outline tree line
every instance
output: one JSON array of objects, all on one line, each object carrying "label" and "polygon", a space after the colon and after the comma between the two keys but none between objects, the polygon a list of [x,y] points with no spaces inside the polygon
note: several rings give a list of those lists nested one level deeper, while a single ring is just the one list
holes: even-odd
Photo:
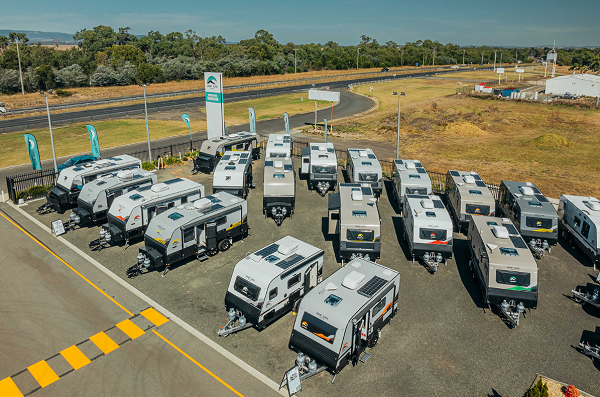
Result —
[{"label": "tree line", "polygon": [[[528,63],[544,56],[550,48],[525,48],[513,49],[486,47],[461,47],[455,44],[444,44],[430,40],[407,42],[401,45],[391,40],[383,44],[363,34],[356,46],[342,46],[332,41],[322,44],[308,44],[280,43],[266,30],[258,30],[253,38],[242,40],[238,43],[228,43],[222,36],[202,37],[192,30],[162,34],[158,31],[151,31],[145,36],[139,38],[132,34],[129,27],[117,29],[100,25],[90,30],[82,29],[72,37],[80,44],[66,51],[31,43],[25,34],[12,32],[8,37],[0,36],[0,92],[16,92],[21,89],[18,66],[20,56],[24,87],[26,91],[46,90],[50,88],[75,87],[84,85],[105,86],[184,80],[203,79],[203,72],[221,72],[228,77],[236,77],[304,72],[310,70],[342,70],[355,68],[390,67],[409,65],[435,65],[492,63],[495,57],[505,63]],[[599,50],[583,49],[563,50],[559,49],[557,62],[585,70],[599,71],[600,66]]]}]

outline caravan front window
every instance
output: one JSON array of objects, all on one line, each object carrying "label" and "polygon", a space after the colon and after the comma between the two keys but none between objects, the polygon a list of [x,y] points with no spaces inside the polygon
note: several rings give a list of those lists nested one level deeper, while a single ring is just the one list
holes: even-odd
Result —
[{"label": "caravan front window", "polygon": [[337,328],[336,328],[312,315],[306,312],[305,312],[302,319],[301,327],[309,332],[331,344],[333,344]]},{"label": "caravan front window", "polygon": [[552,227],[552,219],[531,217],[527,217],[526,220],[526,226],[529,227],[536,228],[551,229]]},{"label": "caravan front window", "polygon": [[248,281],[238,276],[235,281],[234,288],[236,291],[242,294],[247,297],[253,301],[257,301],[260,292],[260,288]]}]

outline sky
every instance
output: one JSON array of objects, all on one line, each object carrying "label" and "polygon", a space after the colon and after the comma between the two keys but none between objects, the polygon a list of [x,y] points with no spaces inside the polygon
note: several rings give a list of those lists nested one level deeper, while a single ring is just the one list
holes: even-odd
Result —
[{"label": "sky", "polygon": [[116,30],[120,27],[131,27],[134,34],[145,34],[152,29],[164,33],[194,29],[199,36],[223,35],[229,43],[252,37],[257,30],[266,29],[281,43],[325,43],[331,40],[342,45],[355,45],[363,34],[375,39],[382,44],[390,40],[400,44],[410,41],[429,39],[461,45],[532,46],[551,44],[555,39],[558,46],[600,46],[600,0],[518,0],[491,1],[487,0],[386,0],[325,0],[286,0],[224,0],[217,1],[195,0],[132,0],[75,1],[71,0],[29,0],[25,2],[4,2],[0,14],[0,29],[26,30],[73,33],[84,28],[90,29],[98,25],[108,25]]}]

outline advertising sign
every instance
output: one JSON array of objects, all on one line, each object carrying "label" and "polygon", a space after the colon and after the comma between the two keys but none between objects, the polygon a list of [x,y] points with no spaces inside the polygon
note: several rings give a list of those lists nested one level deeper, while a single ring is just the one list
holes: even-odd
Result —
[{"label": "advertising sign", "polygon": [[517,68],[516,71],[518,73],[524,73],[525,71],[525,69],[523,68]]},{"label": "advertising sign", "polygon": [[498,74],[503,74],[505,72],[504,68],[497,68],[496,71]]},{"label": "advertising sign", "polygon": [[27,146],[33,170],[41,170],[41,164],[38,147],[36,139],[33,135],[29,134],[24,134],[24,136]]},{"label": "advertising sign", "polygon": [[301,382],[299,372],[299,370],[297,366],[296,366],[286,373],[288,390],[290,396],[300,391],[301,391]]},{"label": "advertising sign", "polygon": [[90,139],[91,146],[92,156],[99,158],[101,157],[100,153],[99,144],[97,133],[95,129],[92,125],[88,124],[87,123],[86,127],[88,131]]},{"label": "advertising sign", "polygon": [[331,91],[313,90],[309,90],[309,99],[312,100],[320,100],[334,102],[339,102],[340,100],[340,92]]},{"label": "advertising sign", "polygon": [[204,72],[205,82],[206,104],[207,130],[208,139],[210,139],[225,135],[224,111],[223,106],[223,96],[222,73],[212,73]]}]

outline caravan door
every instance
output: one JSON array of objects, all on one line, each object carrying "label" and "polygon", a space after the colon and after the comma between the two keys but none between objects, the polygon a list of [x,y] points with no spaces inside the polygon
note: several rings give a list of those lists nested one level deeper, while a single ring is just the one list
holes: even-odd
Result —
[{"label": "caravan door", "polygon": [[361,353],[366,349],[369,332],[370,310],[369,310],[360,318],[354,320],[353,325],[352,351],[353,359],[352,361],[354,366],[358,361],[358,359]]},{"label": "caravan door", "polygon": [[305,294],[317,285],[318,281],[318,262],[314,262],[306,271],[304,277],[304,294]]},{"label": "caravan door", "polygon": [[216,221],[212,221],[208,223],[207,223],[205,227],[205,233],[206,246],[209,251],[218,249],[217,248],[217,223]]}]

